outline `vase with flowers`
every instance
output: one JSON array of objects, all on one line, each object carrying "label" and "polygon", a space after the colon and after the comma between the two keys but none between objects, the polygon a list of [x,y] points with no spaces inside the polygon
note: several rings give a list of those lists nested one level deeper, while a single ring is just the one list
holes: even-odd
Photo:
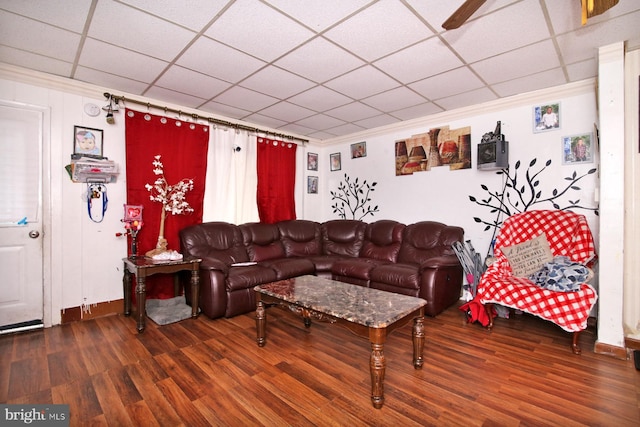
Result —
[{"label": "vase with flowers", "polygon": [[162,204],[159,234],[156,248],[147,252],[145,256],[159,260],[171,260],[182,259],[182,255],[175,251],[167,249],[167,241],[164,236],[165,221],[167,213],[174,215],[179,215],[193,212],[194,211],[186,199],[186,193],[193,189],[193,180],[185,178],[172,185],[168,183],[164,175],[164,166],[159,155],[155,155],[153,162],[153,172],[157,178],[153,184],[146,184],[145,187],[150,193],[150,200]]}]

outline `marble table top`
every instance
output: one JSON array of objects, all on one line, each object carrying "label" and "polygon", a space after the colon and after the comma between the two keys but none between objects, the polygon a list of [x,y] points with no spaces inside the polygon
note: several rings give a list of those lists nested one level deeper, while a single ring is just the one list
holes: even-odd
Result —
[{"label": "marble table top", "polygon": [[308,275],[257,286],[253,289],[265,295],[271,296],[296,305],[354,323],[373,328],[384,328],[390,325],[426,304],[424,299],[354,285],[314,276]]}]

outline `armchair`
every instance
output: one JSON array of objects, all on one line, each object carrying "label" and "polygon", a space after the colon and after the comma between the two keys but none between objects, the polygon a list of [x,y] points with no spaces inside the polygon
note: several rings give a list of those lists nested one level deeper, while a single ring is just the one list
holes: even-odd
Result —
[{"label": "armchair", "polygon": [[579,333],[586,328],[589,314],[597,300],[597,294],[594,288],[586,283],[576,283],[577,290],[567,292],[551,290],[531,281],[530,276],[517,278],[505,253],[507,249],[519,244],[530,241],[544,233],[552,256],[566,256],[571,261],[588,266],[595,261],[596,256],[593,238],[585,217],[569,211],[553,210],[520,212],[506,219],[496,240],[494,254],[497,260],[490,265],[481,278],[478,287],[478,299],[485,307],[489,320],[488,330],[493,327],[494,308],[492,304],[498,304],[528,313],[554,323],[566,331],[573,332],[572,349],[575,354],[580,354]]}]

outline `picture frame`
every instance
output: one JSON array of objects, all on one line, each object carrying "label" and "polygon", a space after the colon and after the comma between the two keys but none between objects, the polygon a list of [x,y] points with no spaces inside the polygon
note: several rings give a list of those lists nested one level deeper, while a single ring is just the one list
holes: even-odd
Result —
[{"label": "picture frame", "polygon": [[337,171],[341,170],[341,153],[334,153],[330,154],[330,171]]},{"label": "picture frame", "polygon": [[310,194],[317,194],[318,192],[318,177],[316,176],[308,176],[307,179],[307,193]]},{"label": "picture frame", "polygon": [[547,103],[533,107],[533,132],[536,133],[551,131],[560,129],[561,123],[561,114],[560,103]]},{"label": "picture frame", "polygon": [[562,137],[562,165],[577,164],[582,164],[593,163],[596,148],[593,133],[582,133],[584,134],[579,134]]},{"label": "picture frame", "polygon": [[355,158],[366,157],[367,153],[366,152],[366,142],[361,142],[357,143],[351,144],[351,158]]},{"label": "picture frame", "polygon": [[103,131],[104,130],[75,125],[74,127],[73,154],[79,156],[103,158]]},{"label": "picture frame", "polygon": [[307,153],[307,170],[317,171],[318,169],[318,154],[316,153]]}]

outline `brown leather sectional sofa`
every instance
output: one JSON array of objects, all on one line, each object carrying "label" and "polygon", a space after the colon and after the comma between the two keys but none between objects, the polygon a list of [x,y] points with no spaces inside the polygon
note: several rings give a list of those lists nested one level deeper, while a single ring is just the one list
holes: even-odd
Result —
[{"label": "brown leather sectional sofa", "polygon": [[[200,308],[209,318],[230,317],[255,310],[254,286],[292,277],[310,274],[368,287],[422,298],[427,301],[425,313],[433,317],[460,299],[463,270],[450,245],[456,241],[463,242],[463,229],[430,220],[407,225],[391,220],[381,220],[371,223],[354,220],[332,220],[322,223],[305,220],[290,220],[275,224],[253,223],[238,225],[222,222],[208,222],[187,227],[180,232],[181,250],[184,255],[202,258],[200,270]],[[186,287],[187,302],[191,304],[190,288]]]}]

